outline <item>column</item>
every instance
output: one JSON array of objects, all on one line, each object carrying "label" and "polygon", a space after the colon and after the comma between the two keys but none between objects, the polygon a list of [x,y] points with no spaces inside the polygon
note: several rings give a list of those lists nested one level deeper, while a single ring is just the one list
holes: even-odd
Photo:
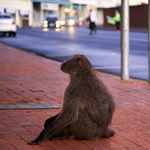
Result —
[{"label": "column", "polygon": [[42,3],[41,4],[41,10],[40,8],[41,14],[41,18],[40,23],[41,21],[41,26],[43,26],[43,14]]},{"label": "column", "polygon": [[73,16],[73,4],[71,2],[70,9],[70,16]]},{"label": "column", "polygon": [[16,9],[15,14],[15,21],[18,28],[19,25],[19,14],[18,9]]},{"label": "column", "polygon": [[32,10],[30,10],[29,13],[29,27],[32,27],[33,15]]},{"label": "column", "polygon": [[79,4],[79,19],[80,21],[81,13],[81,4]]}]

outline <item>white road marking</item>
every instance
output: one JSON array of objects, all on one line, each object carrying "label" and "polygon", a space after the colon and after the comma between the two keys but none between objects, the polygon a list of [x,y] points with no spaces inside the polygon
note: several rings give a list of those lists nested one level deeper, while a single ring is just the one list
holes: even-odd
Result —
[{"label": "white road marking", "polygon": [[73,54],[46,54],[46,56],[53,57],[71,57],[75,55]]},{"label": "white road marking", "polygon": [[[122,67],[120,66],[110,66],[106,67],[92,67],[95,69],[120,69]],[[138,65],[136,66],[129,66],[129,68],[148,68],[148,65]]]}]

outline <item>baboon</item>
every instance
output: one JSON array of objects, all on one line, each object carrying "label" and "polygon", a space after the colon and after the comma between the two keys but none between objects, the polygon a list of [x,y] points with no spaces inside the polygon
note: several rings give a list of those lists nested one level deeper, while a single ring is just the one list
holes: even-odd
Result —
[{"label": "baboon", "polygon": [[43,131],[40,134],[34,141],[27,143],[33,145],[39,144],[46,140],[51,140],[66,139],[72,136],[76,139],[81,140],[92,140],[96,138],[105,137],[109,137],[114,135],[114,131],[109,129],[108,126],[111,122],[111,121],[115,107],[115,104],[112,96],[107,88],[104,83],[100,80],[92,66],[89,60],[83,55],[76,54],[75,56],[71,58],[67,61],[62,63],[61,69],[64,73],[68,73],[70,76],[70,82],[65,91],[64,97],[64,101],[62,109],[60,113],[46,120]]}]

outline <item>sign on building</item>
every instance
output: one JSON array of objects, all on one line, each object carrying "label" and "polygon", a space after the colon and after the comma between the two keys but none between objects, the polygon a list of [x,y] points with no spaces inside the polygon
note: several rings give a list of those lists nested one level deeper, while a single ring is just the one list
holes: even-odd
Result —
[{"label": "sign on building", "polygon": [[44,10],[49,10],[58,11],[58,7],[59,9],[58,4],[48,3],[41,3],[41,9]]}]

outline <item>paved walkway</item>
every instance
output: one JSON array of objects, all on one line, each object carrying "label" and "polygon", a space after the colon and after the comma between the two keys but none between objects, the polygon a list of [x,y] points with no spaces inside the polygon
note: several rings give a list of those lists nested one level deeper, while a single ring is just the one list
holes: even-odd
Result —
[{"label": "paved walkway", "polygon": [[[77,150],[139,150],[150,150],[150,86],[147,82],[138,80],[131,79],[128,81],[124,81],[120,80],[120,77],[109,74],[98,72],[100,77],[112,92],[115,98],[116,108],[110,128],[116,132],[115,136],[108,138],[103,138],[95,140],[87,140],[89,141],[69,139],[54,141],[47,141],[35,146],[27,145],[27,143],[37,137],[43,128],[44,122],[46,119],[60,112],[62,105],[64,91],[69,81],[68,75],[60,71],[60,62],[55,61],[38,56],[33,53],[28,53],[21,50],[4,45],[0,43],[0,110],[0,150],[48,150],[46,149],[52,150],[54,149],[59,150],[68,150],[72,149]],[[7,106],[9,108],[2,109]],[[60,108],[55,108],[56,106]]]}]

